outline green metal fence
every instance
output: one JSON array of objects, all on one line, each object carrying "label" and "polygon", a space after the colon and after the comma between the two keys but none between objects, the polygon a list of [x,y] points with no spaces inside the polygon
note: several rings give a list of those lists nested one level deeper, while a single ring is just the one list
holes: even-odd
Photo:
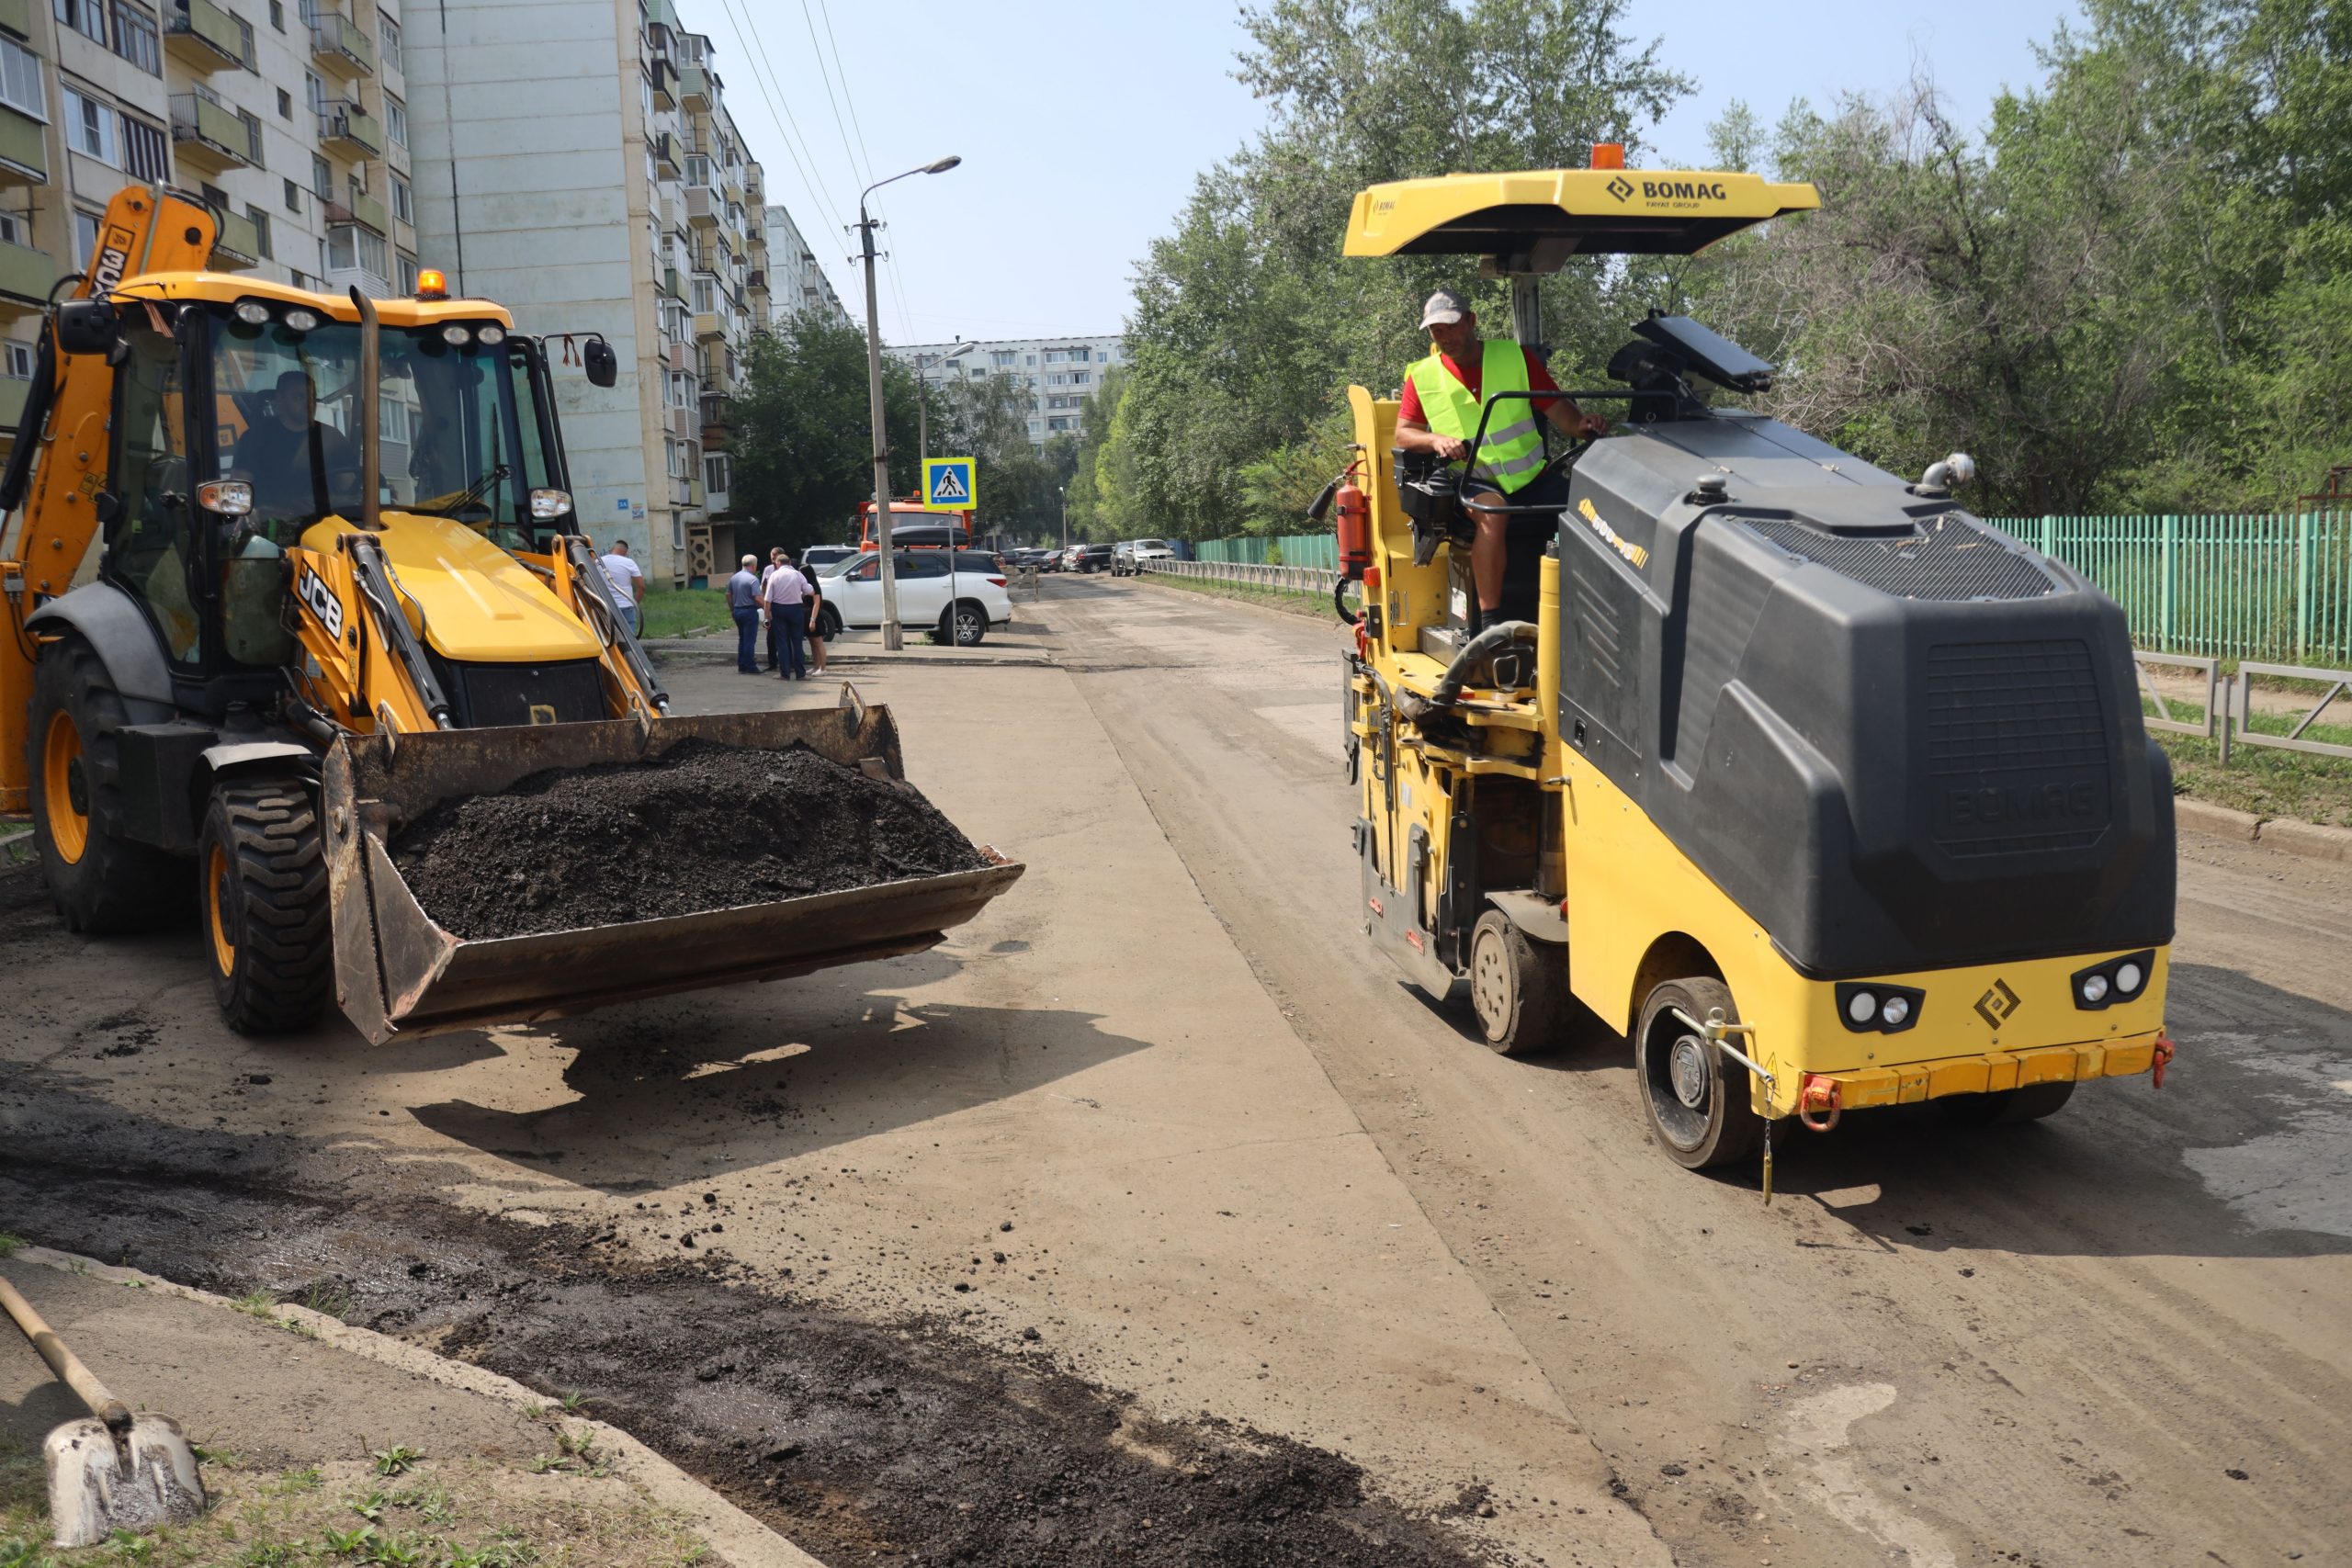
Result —
[{"label": "green metal fence", "polygon": [[2048,517],[2002,520],[1999,525],[2086,575],[2124,607],[2140,647],[2169,652],[2342,666],[2352,661],[2352,511],[2287,513]]},{"label": "green metal fence", "polygon": [[[2124,606],[2135,642],[2148,650],[2352,667],[2352,510],[2290,513],[2082,516],[1996,519],[1998,525],[2085,574]],[[1324,536],[1249,536],[1195,542],[1193,557],[1204,561],[1338,568],[1336,537]]]}]

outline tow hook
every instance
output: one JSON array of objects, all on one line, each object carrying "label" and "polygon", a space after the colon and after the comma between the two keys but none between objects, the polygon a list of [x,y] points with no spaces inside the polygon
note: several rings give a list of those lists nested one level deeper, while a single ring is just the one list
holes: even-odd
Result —
[{"label": "tow hook", "polygon": [[2167,1035],[2159,1033],[2154,1047],[2151,1076],[2153,1087],[2159,1090],[2163,1089],[2167,1069],[2177,1053],[2177,1043]]},{"label": "tow hook", "polygon": [[[1842,1115],[1842,1086],[1837,1078],[1825,1075],[1806,1073],[1802,1080],[1797,1117],[1808,1131],[1826,1134],[1837,1126]],[[1815,1113],[1824,1111],[1827,1112],[1826,1121],[1815,1121]]]}]

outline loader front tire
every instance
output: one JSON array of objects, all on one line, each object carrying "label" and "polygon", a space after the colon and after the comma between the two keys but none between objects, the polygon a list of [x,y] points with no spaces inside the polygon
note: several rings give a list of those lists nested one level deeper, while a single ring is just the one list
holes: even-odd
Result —
[{"label": "loader front tire", "polygon": [[36,670],[29,715],[30,809],[42,872],[56,908],[73,931],[116,935],[162,929],[185,918],[189,883],[186,862],[163,850],[125,837],[119,732],[129,721],[127,710],[97,653],[76,636],[43,650]]},{"label": "loader front tire", "polygon": [[334,976],[328,882],[315,792],[302,781],[230,782],[214,788],[198,844],[202,921],[216,998],[229,1025],[242,1034],[266,1034],[307,1028],[318,1021],[329,998]]},{"label": "loader front tire", "polygon": [[1652,989],[1642,1009],[1635,1032],[1635,1079],[1652,1135],[1669,1158],[1687,1168],[1697,1169],[1731,1162],[1752,1156],[1759,1146],[1765,1124],[1753,1108],[1748,1070],[1678,1018],[1676,1010],[1703,1023],[1713,1009],[1721,1009],[1726,1021],[1738,1021],[1728,987],[1709,976],[1665,981]]},{"label": "loader front tire", "polygon": [[1499,1055],[1531,1057],[1556,1047],[1565,1031],[1567,1009],[1566,953],[1556,945],[1533,940],[1504,913],[1490,908],[1476,922],[1470,946],[1469,993],[1485,1043]]}]

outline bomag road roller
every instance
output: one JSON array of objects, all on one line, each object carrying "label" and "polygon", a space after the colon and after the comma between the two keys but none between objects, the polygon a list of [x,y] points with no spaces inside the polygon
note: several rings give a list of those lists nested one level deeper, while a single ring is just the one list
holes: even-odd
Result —
[{"label": "bomag road roller", "polygon": [[[1657,1145],[1689,1168],[1763,1154],[1768,1197],[1771,1122],[1792,1116],[1825,1130],[1849,1111],[1935,1100],[1963,1121],[2024,1121],[2057,1111],[2083,1080],[2162,1070],[2175,868],[2169,768],[2144,731],[2123,614],[2086,581],[1972,514],[1952,492],[1973,466],[1958,453],[1911,483],[1729,400],[1769,389],[1774,368],[1690,319],[1652,314],[1609,363],[1607,386],[1563,389],[1612,428],[1546,451],[1566,496],[1510,514],[1504,619],[1475,633],[1466,496],[1461,464],[1396,448],[1397,403],[1352,387],[1353,462],[1317,506],[1337,502],[1343,577],[1362,583],[1344,686],[1346,766],[1358,784],[1363,929],[1429,994],[1466,998],[1487,1043],[1512,1055],[1554,1045],[1575,1000],[1629,1038],[1642,1108]],[[1517,337],[1534,342],[1537,279],[1576,256],[1693,253],[1726,234],[1818,206],[1814,188],[1747,175],[1597,168],[1403,180],[1357,196],[1344,248],[1352,256],[1462,254],[1510,286]],[[1469,441],[1527,421],[1543,390],[1490,396]]]},{"label": "bomag road roller", "polygon": [[[199,197],[134,186],[113,198],[83,275],[59,282],[1,491],[0,809],[29,811],[52,900],[71,926],[95,934],[153,928],[195,913],[222,1010],[248,1032],[302,1027],[334,998],[368,1038],[558,1015],[629,998],[789,974],[929,947],[1020,874],[997,856],[980,870],[656,920],[472,942],[443,930],[422,910],[387,851],[390,837],[438,805],[553,771],[654,760],[688,739],[770,750],[799,744],[874,776],[903,776],[893,720],[845,691],[837,709],[672,717],[660,674],[623,620],[574,510],[547,345],[487,300],[450,298],[430,272],[413,299],[335,298],[208,269],[219,221]],[[616,384],[615,350],[590,333],[582,358],[595,387]]]}]

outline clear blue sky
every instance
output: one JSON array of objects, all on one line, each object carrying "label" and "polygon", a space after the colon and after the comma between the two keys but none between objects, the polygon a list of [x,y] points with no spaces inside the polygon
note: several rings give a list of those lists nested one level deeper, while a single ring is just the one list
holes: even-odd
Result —
[{"label": "clear blue sky", "polygon": [[[684,23],[712,37],[732,113],[765,168],[770,197],[790,206],[854,313],[863,311],[863,285],[834,220],[854,221],[863,169],[881,177],[955,152],[963,167],[896,184],[878,195],[897,277],[883,277],[880,317],[886,343],[1117,331],[1128,305],[1132,266],[1188,197],[1196,174],[1253,138],[1264,110],[1230,77],[1243,39],[1232,7],[1208,0],[1146,6],[1064,0],[679,0]],[[2078,13],[2074,0],[1979,0],[1963,10],[1909,0],[1827,0],[1799,6],[1634,0],[1631,31],[1665,39],[1663,57],[1699,85],[1652,135],[1666,162],[1702,158],[1706,126],[1732,98],[1745,98],[1769,124],[1797,96],[1824,107],[1846,91],[1883,92],[1904,82],[1916,63],[1930,70],[1962,124],[1980,124],[1998,89],[2039,81],[2032,46]]]}]

